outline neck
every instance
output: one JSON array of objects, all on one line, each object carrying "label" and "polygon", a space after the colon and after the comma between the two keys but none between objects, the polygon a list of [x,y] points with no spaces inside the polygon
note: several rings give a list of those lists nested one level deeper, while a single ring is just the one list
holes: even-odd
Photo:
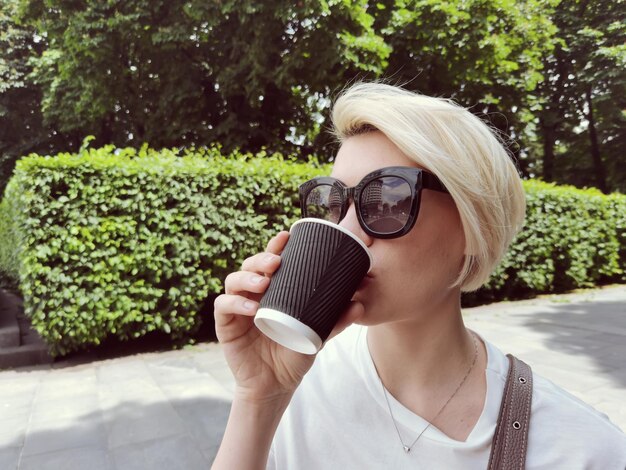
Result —
[{"label": "neck", "polygon": [[[369,327],[367,338],[370,353],[379,375],[386,389],[399,401],[412,410],[426,419],[433,417],[439,407],[455,389],[466,374],[475,356],[474,339],[463,323],[458,297],[447,304],[440,305],[432,311],[414,312],[416,320],[388,323]],[[484,365],[480,347],[478,359],[472,371],[472,376]]]}]

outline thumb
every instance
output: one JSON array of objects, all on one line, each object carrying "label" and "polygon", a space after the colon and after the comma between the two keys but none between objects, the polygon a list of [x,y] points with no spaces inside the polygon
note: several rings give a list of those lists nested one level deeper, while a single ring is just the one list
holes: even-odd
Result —
[{"label": "thumb", "polygon": [[360,302],[352,301],[346,310],[342,314],[338,322],[333,329],[328,337],[327,341],[331,339],[340,333],[364,315],[365,311],[364,305]]}]

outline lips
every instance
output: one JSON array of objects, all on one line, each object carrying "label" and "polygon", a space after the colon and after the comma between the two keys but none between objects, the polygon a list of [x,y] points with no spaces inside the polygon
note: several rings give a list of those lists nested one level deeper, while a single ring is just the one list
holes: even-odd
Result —
[{"label": "lips", "polygon": [[368,284],[370,283],[374,276],[366,275],[363,279],[359,285],[358,289],[360,289],[364,287]]}]

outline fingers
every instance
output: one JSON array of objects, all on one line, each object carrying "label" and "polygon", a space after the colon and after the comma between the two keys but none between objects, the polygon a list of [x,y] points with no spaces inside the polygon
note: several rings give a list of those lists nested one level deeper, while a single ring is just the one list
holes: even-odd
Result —
[{"label": "fingers", "polygon": [[269,252],[262,252],[264,253],[259,253],[248,258],[242,263],[242,270],[264,275],[270,275],[274,273],[280,264],[280,256]]},{"label": "fingers", "polygon": [[214,303],[214,312],[216,327],[225,326],[231,320],[234,315],[239,315],[251,317],[255,315],[258,308],[258,303],[245,297],[237,295],[228,295],[224,294],[217,297]]},{"label": "fingers", "polygon": [[285,231],[281,231],[274,237],[269,241],[265,251],[278,255],[282,252],[289,238],[289,232]]},{"label": "fingers", "polygon": [[263,294],[269,285],[269,278],[255,272],[247,271],[238,271],[228,275],[225,280],[225,290],[226,294],[239,294],[248,292],[250,293]]},{"label": "fingers", "polygon": [[246,292],[261,294],[265,292],[269,283],[269,277],[278,269],[281,259],[279,255],[282,251],[289,237],[289,233],[284,231],[271,239],[267,246],[267,251],[252,256],[246,259],[242,264],[241,271],[229,274],[225,280],[225,292],[228,294],[238,294]]},{"label": "fingers", "polygon": [[224,281],[225,294],[218,296],[214,303],[214,309],[215,323],[220,341],[228,340],[229,336],[240,334],[250,326],[252,319],[247,317],[254,317],[259,306],[258,302],[267,289],[269,285],[271,275],[277,270],[280,264],[280,254],[283,250],[289,238],[289,232],[282,231],[270,240],[265,252],[257,254],[246,259],[243,263],[240,271],[229,274]]},{"label": "fingers", "polygon": [[289,233],[283,230],[269,241],[265,252],[259,253],[244,260],[242,267],[242,271],[249,271],[270,276],[277,270],[280,263],[280,254],[283,250],[289,238]]}]

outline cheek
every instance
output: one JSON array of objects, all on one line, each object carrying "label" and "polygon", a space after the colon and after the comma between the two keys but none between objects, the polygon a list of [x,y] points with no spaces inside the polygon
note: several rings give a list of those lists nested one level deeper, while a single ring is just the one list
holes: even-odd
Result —
[{"label": "cheek", "polygon": [[415,226],[413,231],[402,241],[402,245],[393,256],[389,256],[390,260],[396,266],[397,274],[394,278],[397,286],[402,289],[409,287],[413,290],[419,290],[444,287],[443,285],[452,283],[460,271],[464,256],[464,238],[461,224],[455,209],[452,214],[442,214],[437,218],[430,219],[432,223],[421,227]]},{"label": "cheek", "polygon": [[465,240],[461,220],[455,205],[448,196],[429,194],[429,202],[420,213],[416,226],[419,233],[419,240],[415,241],[420,247],[420,252],[433,259],[438,259],[440,263],[457,265],[459,260],[463,259],[465,248]]},{"label": "cheek", "polygon": [[463,258],[464,254],[464,237],[461,229],[456,227],[449,227],[449,229],[441,232],[432,246],[433,257],[438,259],[442,266],[449,266],[456,268]]},{"label": "cheek", "polygon": [[444,291],[456,280],[463,262],[464,252],[464,239],[461,223],[455,208],[444,205],[436,208],[437,210],[424,211],[409,234],[397,239],[387,240],[376,240],[372,248],[374,256],[377,276],[375,285],[368,289],[369,300],[382,299],[393,304],[410,304],[427,298],[438,292]]}]

